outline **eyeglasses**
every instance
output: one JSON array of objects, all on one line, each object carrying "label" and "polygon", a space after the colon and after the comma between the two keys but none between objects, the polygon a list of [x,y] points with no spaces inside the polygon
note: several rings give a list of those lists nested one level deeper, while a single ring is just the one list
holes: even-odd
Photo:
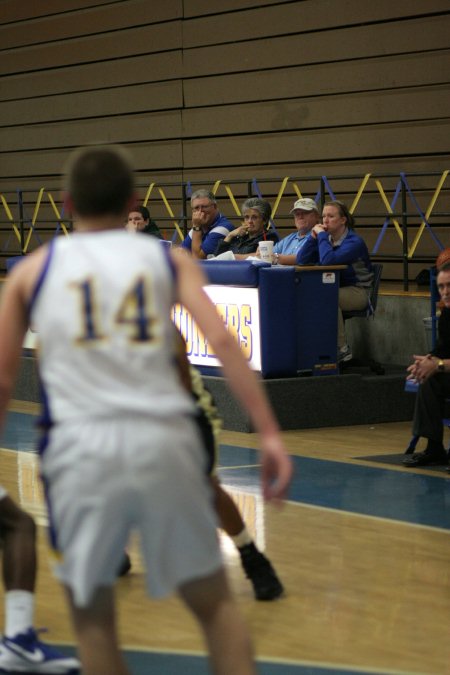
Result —
[{"label": "eyeglasses", "polygon": [[210,209],[213,205],[214,204],[209,204],[207,205],[200,205],[194,206],[192,207],[192,211],[206,211]]}]

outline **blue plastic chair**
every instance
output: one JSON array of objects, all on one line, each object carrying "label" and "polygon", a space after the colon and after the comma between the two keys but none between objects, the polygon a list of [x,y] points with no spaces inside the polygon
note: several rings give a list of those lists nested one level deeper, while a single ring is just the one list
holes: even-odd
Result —
[{"label": "blue plastic chair", "polygon": [[[381,263],[372,263],[373,277],[372,287],[369,295],[367,307],[362,310],[343,311],[342,314],[344,322],[356,317],[369,318],[374,318],[377,306],[379,290],[383,266]],[[352,359],[349,363],[344,362],[340,365],[345,369],[346,365],[357,366],[367,366],[370,370],[378,375],[382,375],[386,372],[381,364],[371,358],[366,363],[356,359]]]}]

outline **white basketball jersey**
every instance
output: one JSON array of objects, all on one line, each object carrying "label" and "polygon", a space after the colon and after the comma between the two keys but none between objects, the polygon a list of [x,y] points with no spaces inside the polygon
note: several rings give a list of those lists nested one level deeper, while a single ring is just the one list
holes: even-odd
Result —
[{"label": "white basketball jersey", "polygon": [[191,397],[181,388],[173,353],[173,325],[169,314],[174,300],[174,272],[166,252],[156,239],[117,230],[99,232],[79,233],[54,240],[36,288],[31,307],[31,324],[38,335],[38,362],[49,423],[83,417],[108,417],[124,411],[164,417],[190,412],[192,408]]}]

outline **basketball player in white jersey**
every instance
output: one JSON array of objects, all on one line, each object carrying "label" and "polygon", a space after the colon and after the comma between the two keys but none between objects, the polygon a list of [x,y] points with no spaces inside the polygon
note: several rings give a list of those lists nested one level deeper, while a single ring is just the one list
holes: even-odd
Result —
[{"label": "basketball player in white jersey", "polygon": [[75,216],[76,234],[55,239],[50,246],[39,249],[14,268],[5,285],[0,300],[0,420],[4,416],[19,366],[22,342],[30,321],[39,338],[39,366],[44,395],[42,426],[45,430],[39,450],[48,503],[52,544],[61,557],[56,573],[67,589],[84,675],[125,675],[128,671],[121,656],[117,638],[112,586],[131,528],[137,528],[141,536],[149,593],[157,597],[176,590],[200,622],[208,646],[213,672],[222,675],[249,675],[255,673],[249,636],[229,590],[220,554],[203,447],[193,416],[193,401],[180,383],[173,351],[173,329],[169,311],[175,300],[186,306],[222,363],[232,389],[249,414],[261,440],[262,490],[266,500],[283,500],[291,477],[292,467],[262,388],[203,290],[205,279],[196,264],[182,251],[167,252],[156,239],[129,236],[122,224],[135,198],[130,163],[121,148],[95,147],[78,151],[68,164],[67,205]]}]

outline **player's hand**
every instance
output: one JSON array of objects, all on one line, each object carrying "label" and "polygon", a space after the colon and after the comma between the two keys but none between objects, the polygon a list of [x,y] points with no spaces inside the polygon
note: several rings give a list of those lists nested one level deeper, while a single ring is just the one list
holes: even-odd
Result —
[{"label": "player's hand", "polygon": [[292,460],[287,453],[280,438],[277,436],[263,441],[262,448],[261,475],[263,496],[266,501],[271,501],[275,503],[281,503],[282,500],[286,499],[289,486],[292,478],[293,470]]}]

